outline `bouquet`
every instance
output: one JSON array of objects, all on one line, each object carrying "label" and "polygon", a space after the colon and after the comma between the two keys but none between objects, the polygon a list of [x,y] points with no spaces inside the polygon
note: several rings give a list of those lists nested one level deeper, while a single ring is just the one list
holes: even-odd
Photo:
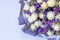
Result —
[{"label": "bouquet", "polygon": [[[42,34],[48,37],[57,36],[59,36],[60,34],[60,0],[29,0],[27,3],[27,0],[23,0],[25,1],[21,0],[20,3],[21,4],[20,15],[18,18],[19,21],[19,25],[25,24],[25,27],[23,29],[24,32],[31,34],[35,36],[36,35],[41,35]],[[26,1],[26,3],[23,2]]]}]

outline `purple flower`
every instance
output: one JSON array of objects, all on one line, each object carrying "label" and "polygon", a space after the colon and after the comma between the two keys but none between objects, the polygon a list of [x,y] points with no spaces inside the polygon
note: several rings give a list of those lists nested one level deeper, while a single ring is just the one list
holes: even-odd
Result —
[{"label": "purple flower", "polygon": [[33,5],[37,8],[41,7],[41,4],[37,3]]},{"label": "purple flower", "polygon": [[54,21],[49,20],[49,21],[46,22],[51,26],[53,22]]},{"label": "purple flower", "polygon": [[46,33],[48,30],[48,28],[46,27],[44,28],[42,28],[42,33]]},{"label": "purple flower", "polygon": [[40,10],[38,9],[35,10],[36,13],[40,13]]},{"label": "purple flower", "polygon": [[39,30],[40,32],[40,28],[37,28],[36,31],[35,35],[36,34],[40,33]]},{"label": "purple flower", "polygon": [[38,31],[38,33],[42,33],[42,29],[41,27]]},{"label": "purple flower", "polygon": [[49,25],[48,30],[52,31],[54,29],[50,26]]},{"label": "purple flower", "polygon": [[53,9],[54,13],[58,13],[59,11],[59,7],[54,7]]},{"label": "purple flower", "polygon": [[45,23],[49,20],[46,18],[46,16],[42,19],[43,23]]},{"label": "purple flower", "polygon": [[48,13],[50,11],[49,7],[48,9],[44,9],[46,10],[42,13],[45,15],[47,15],[47,11]]}]

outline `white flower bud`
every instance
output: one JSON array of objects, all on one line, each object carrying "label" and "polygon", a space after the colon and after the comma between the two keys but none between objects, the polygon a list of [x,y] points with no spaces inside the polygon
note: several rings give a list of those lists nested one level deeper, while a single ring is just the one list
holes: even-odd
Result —
[{"label": "white flower bud", "polygon": [[54,12],[51,11],[47,13],[47,17],[49,20],[53,20],[55,16]]}]

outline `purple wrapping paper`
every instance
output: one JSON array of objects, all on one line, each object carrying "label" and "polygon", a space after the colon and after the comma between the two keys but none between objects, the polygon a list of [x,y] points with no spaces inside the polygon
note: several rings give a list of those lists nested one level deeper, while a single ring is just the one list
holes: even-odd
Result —
[{"label": "purple wrapping paper", "polygon": [[[23,15],[23,13],[20,11],[20,14],[18,18],[18,21],[19,21],[19,25],[22,25],[22,24],[27,24]],[[26,33],[35,36],[36,36],[35,33],[32,33],[30,30],[27,30],[25,29],[25,27],[22,29],[24,33],[25,32]],[[27,0],[21,0],[19,2],[21,4],[21,9],[20,10],[22,10],[24,6],[24,1],[27,1]],[[47,38],[47,40],[56,40],[56,38]],[[41,35],[37,35],[43,38]],[[60,40],[59,38],[58,40]],[[26,30],[26,31],[25,30]]]},{"label": "purple wrapping paper", "polygon": [[[20,11],[20,14],[18,18],[19,21],[19,25],[26,24],[25,19],[24,19],[22,11]],[[21,6],[20,10],[22,10],[24,6],[24,1],[28,1],[26,0],[21,0],[18,2],[22,5]]]}]

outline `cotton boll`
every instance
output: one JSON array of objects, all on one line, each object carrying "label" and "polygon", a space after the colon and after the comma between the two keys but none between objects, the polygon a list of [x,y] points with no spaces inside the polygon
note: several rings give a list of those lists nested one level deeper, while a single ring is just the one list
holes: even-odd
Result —
[{"label": "cotton boll", "polygon": [[34,12],[36,10],[35,6],[31,6],[29,10],[30,12]]},{"label": "cotton boll", "polygon": [[60,20],[60,13],[56,15],[56,19]]},{"label": "cotton boll", "polygon": [[44,18],[45,15],[41,13],[39,13],[39,18]]},{"label": "cotton boll", "polygon": [[37,3],[42,3],[44,1],[40,0],[37,0]]},{"label": "cotton boll", "polygon": [[56,0],[48,0],[47,3],[49,7],[54,7],[56,4]]},{"label": "cotton boll", "polygon": [[48,29],[47,34],[48,36],[52,36],[54,34],[49,30]]},{"label": "cotton boll", "polygon": [[31,24],[30,28],[32,31],[36,30],[36,26],[33,24]]},{"label": "cotton boll", "polygon": [[60,0],[58,4],[59,6],[60,8]]},{"label": "cotton boll", "polygon": [[29,10],[30,6],[27,4],[25,4],[23,10],[27,10],[25,11]]},{"label": "cotton boll", "polygon": [[55,16],[54,12],[51,11],[47,13],[47,17],[49,20],[53,20]]},{"label": "cotton boll", "polygon": [[43,9],[47,9],[48,7],[47,3],[45,2],[44,1],[41,5],[42,10]]}]

